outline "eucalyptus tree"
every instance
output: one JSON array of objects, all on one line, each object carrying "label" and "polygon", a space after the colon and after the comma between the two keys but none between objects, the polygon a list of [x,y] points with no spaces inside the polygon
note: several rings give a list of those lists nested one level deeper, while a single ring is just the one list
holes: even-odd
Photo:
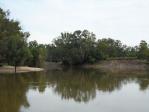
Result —
[{"label": "eucalyptus tree", "polygon": [[[48,48],[54,49],[52,50],[56,52],[53,52],[53,53],[58,55],[55,61],[59,61],[63,62],[63,64],[75,65],[77,64],[90,63],[95,62],[97,57],[100,57],[96,55],[99,54],[96,51],[96,38],[95,34],[92,33],[87,30],[82,31],[78,30],[72,33],[62,33],[60,34],[62,35],[55,39],[53,45],[50,47]],[[53,57],[54,57],[50,49],[49,52],[51,52],[50,58]]]},{"label": "eucalyptus tree", "polygon": [[46,51],[47,53],[46,49],[46,45],[36,43],[38,42],[36,41],[31,41],[28,43],[29,53],[30,54],[27,60],[26,61],[26,65],[32,66],[35,67],[43,67],[44,65],[44,63],[46,59]]},{"label": "eucalyptus tree", "polygon": [[101,51],[105,58],[114,57],[124,57],[124,50],[125,46],[122,44],[120,40],[116,40],[109,38],[108,39],[104,38],[103,39],[99,39],[97,43],[97,48]]},{"label": "eucalyptus tree", "polygon": [[142,40],[140,43],[139,47],[138,50],[139,48],[138,53],[138,58],[141,59],[147,59],[148,61],[149,57],[149,49],[148,45],[146,41]]},{"label": "eucalyptus tree", "polygon": [[15,73],[16,71],[16,66],[21,65],[23,65],[27,56],[29,51],[28,52],[27,43],[27,38],[29,37],[29,33],[25,32],[23,32],[19,22],[15,20],[11,19],[9,19],[9,12],[7,11],[3,11],[0,7],[0,59],[0,63],[6,63],[10,65],[14,65],[15,67]]}]

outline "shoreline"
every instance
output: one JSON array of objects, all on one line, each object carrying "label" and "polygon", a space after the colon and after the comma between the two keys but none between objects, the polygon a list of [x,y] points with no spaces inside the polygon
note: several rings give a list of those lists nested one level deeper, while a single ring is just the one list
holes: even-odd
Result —
[{"label": "shoreline", "polygon": [[[149,64],[148,66],[147,61],[143,60],[127,60],[125,59],[121,60],[113,59],[111,60],[103,60],[98,62],[94,64],[87,64],[76,66],[73,67],[77,68],[75,67],[79,68],[92,69],[97,69],[102,70],[108,72],[123,72],[127,73],[128,71],[128,73],[133,72],[143,72],[147,70],[149,70]],[[30,67],[26,66],[19,66],[17,67],[17,71],[16,73],[21,73],[38,72],[43,71],[47,70],[45,71],[56,70],[61,70],[65,68],[72,68],[72,66],[65,66],[60,63],[48,62],[47,62],[43,68]],[[15,73],[15,69],[14,66],[4,66],[0,67],[0,73]]]},{"label": "shoreline", "polygon": [[[18,66],[16,69],[16,73],[23,73],[36,72],[44,71],[44,69],[42,68],[31,67],[25,66]],[[0,73],[15,73],[15,67],[13,66],[4,66],[0,67]]]},{"label": "shoreline", "polygon": [[148,69],[149,71],[149,64],[148,66],[147,61],[143,60],[104,60],[97,63],[93,64],[86,64],[82,66],[84,68],[89,69],[87,68],[97,69],[104,70],[102,71],[113,73],[143,73],[147,71]]}]

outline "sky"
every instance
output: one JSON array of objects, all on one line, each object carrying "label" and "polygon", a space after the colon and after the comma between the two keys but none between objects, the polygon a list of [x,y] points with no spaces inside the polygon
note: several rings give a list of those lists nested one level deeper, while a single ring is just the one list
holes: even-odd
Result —
[{"label": "sky", "polygon": [[10,10],[11,14],[11,18],[20,21],[22,27],[24,31],[28,31],[31,35],[29,40],[36,40],[40,43],[44,43],[48,44],[55,38],[59,36],[61,32],[72,32],[76,30],[82,30],[86,29],[96,34],[97,39],[106,38],[111,38],[121,40],[125,44],[132,46],[139,44],[140,40],[145,40],[149,43],[149,0],[0,0],[0,7],[6,10]]}]

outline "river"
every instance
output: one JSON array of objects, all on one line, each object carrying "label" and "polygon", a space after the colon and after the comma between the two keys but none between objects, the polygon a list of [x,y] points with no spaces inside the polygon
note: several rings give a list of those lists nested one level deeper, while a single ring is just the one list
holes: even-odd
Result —
[{"label": "river", "polygon": [[30,73],[18,74],[0,74],[0,112],[100,112],[98,111],[105,112],[149,112],[149,73],[140,74],[136,74],[132,73],[126,74],[121,73],[115,74],[99,71],[101,70],[85,69],[66,69],[64,70],[56,70],[45,72]]}]

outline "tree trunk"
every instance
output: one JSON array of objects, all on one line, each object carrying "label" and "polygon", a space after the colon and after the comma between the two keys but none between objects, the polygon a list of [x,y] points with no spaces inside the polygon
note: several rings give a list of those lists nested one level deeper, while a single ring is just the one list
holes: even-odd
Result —
[{"label": "tree trunk", "polygon": [[16,73],[16,68],[17,66],[15,64],[15,75]]}]

